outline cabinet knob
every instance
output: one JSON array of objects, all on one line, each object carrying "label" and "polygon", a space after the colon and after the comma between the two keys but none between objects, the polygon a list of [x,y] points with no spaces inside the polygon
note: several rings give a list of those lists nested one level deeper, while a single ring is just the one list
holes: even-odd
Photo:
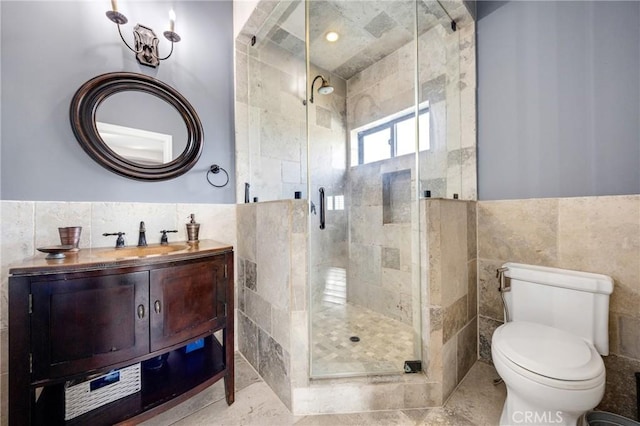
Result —
[{"label": "cabinet knob", "polygon": [[140,319],[144,318],[145,314],[145,308],[143,304],[140,304],[137,308],[137,312],[139,320]]},{"label": "cabinet knob", "polygon": [[154,304],[154,309],[157,314],[159,314],[161,311],[161,305],[159,300],[156,300]]}]

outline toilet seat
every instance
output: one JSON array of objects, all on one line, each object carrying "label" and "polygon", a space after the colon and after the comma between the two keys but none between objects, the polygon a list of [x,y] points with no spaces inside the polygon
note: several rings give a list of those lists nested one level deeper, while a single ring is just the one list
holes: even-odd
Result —
[{"label": "toilet seat", "polygon": [[495,331],[492,340],[492,348],[507,366],[519,374],[539,383],[562,389],[589,389],[604,381],[605,375],[605,370],[603,361],[595,347],[581,338],[564,331],[544,325],[522,321],[517,321],[504,324]]}]

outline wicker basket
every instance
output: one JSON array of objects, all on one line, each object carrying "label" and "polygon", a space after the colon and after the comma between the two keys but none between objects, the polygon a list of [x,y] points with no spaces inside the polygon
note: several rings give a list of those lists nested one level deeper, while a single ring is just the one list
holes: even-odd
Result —
[{"label": "wicker basket", "polygon": [[116,400],[140,391],[141,387],[141,365],[139,363],[96,377],[95,377],[80,383],[68,382],[65,385],[65,420],[69,420]]}]

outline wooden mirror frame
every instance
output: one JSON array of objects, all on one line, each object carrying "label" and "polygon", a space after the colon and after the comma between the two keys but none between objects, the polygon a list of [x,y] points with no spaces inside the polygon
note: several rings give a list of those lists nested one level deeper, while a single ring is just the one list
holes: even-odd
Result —
[{"label": "wooden mirror frame", "polygon": [[[156,181],[172,179],[185,173],[192,168],[200,157],[203,147],[203,132],[200,120],[194,108],[179,92],[170,86],[150,76],[128,72],[114,72],[100,75],[91,79],[82,85],[73,96],[70,108],[70,118],[72,130],[79,143],[88,155],[105,168],[122,176],[143,181]],[[187,130],[186,148],[179,156],[170,162],[159,165],[146,165],[127,160],[110,149],[101,137],[96,126],[96,112],[101,103],[111,95],[126,91],[139,91],[153,95],[165,101],[174,107],[184,120]]]}]

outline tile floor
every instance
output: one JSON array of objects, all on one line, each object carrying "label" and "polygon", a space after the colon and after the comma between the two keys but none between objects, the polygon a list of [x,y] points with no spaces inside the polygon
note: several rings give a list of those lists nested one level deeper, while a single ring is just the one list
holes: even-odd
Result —
[{"label": "tile floor", "polygon": [[241,355],[236,354],[236,396],[234,405],[227,406],[224,396],[224,389],[222,381],[172,409],[144,423],[147,426],[174,425],[179,426],[213,425],[300,426],[383,425],[417,425],[486,426],[497,425],[506,392],[504,384],[493,386],[492,381],[498,376],[493,367],[478,361],[442,408],[385,411],[360,413],[304,416],[294,416],[263,381]]},{"label": "tile floor", "polygon": [[[312,377],[335,376],[346,373],[398,373],[403,371],[404,361],[417,359],[414,353],[413,331],[410,325],[400,322],[366,308],[348,303],[341,304],[325,303],[317,307],[313,315],[312,332]],[[349,339],[355,335],[361,340],[354,342]],[[376,324],[375,328],[370,326]]]}]

